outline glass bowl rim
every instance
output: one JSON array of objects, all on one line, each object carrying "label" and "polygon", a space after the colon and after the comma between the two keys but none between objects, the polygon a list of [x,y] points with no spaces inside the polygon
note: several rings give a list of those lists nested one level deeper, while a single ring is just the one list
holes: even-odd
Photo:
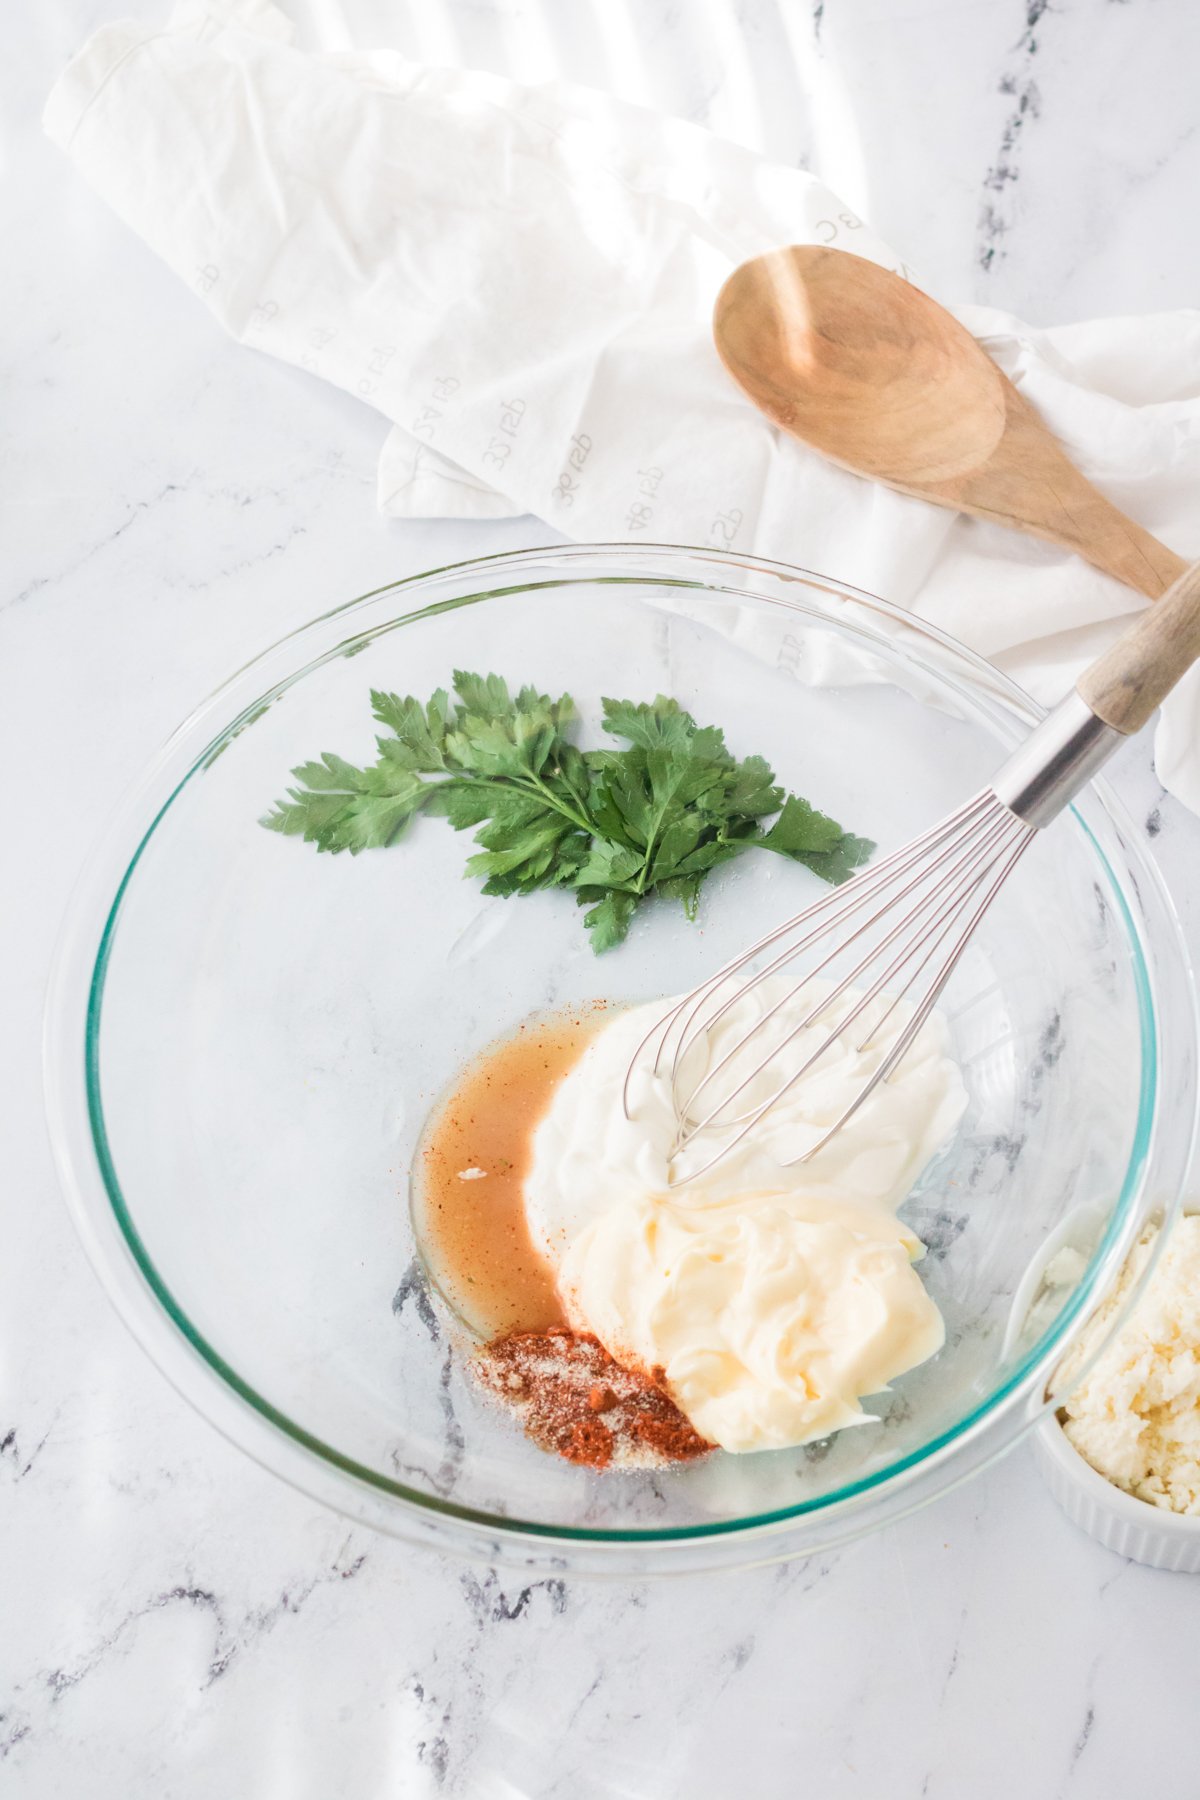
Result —
[{"label": "glass bowl rim", "polygon": [[[998,695],[1033,722],[1044,712],[1011,678],[938,627],[873,592],[802,566],[721,549],[659,544],[567,544],[503,551],[417,572],[340,603],[274,640],[220,683],[175,729],[102,833],[68,907],[47,1000],[46,1085],[51,1137],[72,1216],[94,1266],[123,1320],[155,1363],[205,1417],[264,1466],[329,1504],[337,1502],[250,1447],[181,1384],[129,1316],[107,1271],[105,1254],[87,1224],[87,1206],[77,1168],[63,1145],[67,1096],[61,1048],[69,1003],[63,976],[72,942],[103,910],[103,923],[87,981],[82,1086],[91,1150],[112,1217],[160,1317],[229,1395],[325,1470],[365,1486],[390,1504],[510,1539],[596,1546],[696,1544],[801,1524],[901,1488],[907,1478],[928,1471],[1021,1401],[1051,1369],[1069,1332],[1112,1275],[1122,1229],[1136,1200],[1150,1145],[1158,1089],[1157,1015],[1143,937],[1115,871],[1084,818],[1074,815],[1107,876],[1132,954],[1142,1054],[1138,1117],[1132,1149],[1111,1218],[1076,1291],[1005,1382],[951,1427],[886,1468],[817,1497],[757,1514],[693,1525],[638,1528],[567,1526],[494,1514],[396,1482],[323,1441],[254,1390],[192,1323],[159,1273],[124,1199],[110,1147],[101,1099],[99,1037],[105,977],[125,892],[156,829],[188,783],[273,700],[317,667],[349,652],[347,640],[331,644],[281,677],[236,712],[190,759],[139,834],[122,832],[143,799],[226,695],[278,653],[381,597],[427,587],[442,579],[579,563],[544,580],[524,579],[420,606],[380,625],[371,637],[442,612],[511,594],[584,584],[672,586],[793,607],[795,612],[829,618],[799,601],[735,585],[737,571],[760,574],[854,601],[951,653],[972,691]],[[99,908],[89,905],[86,876],[126,834],[136,842],[111,898]],[[1178,936],[1174,912],[1151,859],[1139,858],[1139,876],[1149,872]],[[856,620],[854,629],[897,657],[896,643]],[[1125,810],[1099,782],[1103,807],[1119,828]],[[660,560],[691,565],[696,572],[688,577],[653,566]],[[1054,1403],[1044,1402],[1009,1439],[1013,1442]],[[627,563],[628,573],[601,574],[590,564]],[[705,567],[728,577],[704,579]],[[1196,1036],[1195,992],[1191,1023]]]}]

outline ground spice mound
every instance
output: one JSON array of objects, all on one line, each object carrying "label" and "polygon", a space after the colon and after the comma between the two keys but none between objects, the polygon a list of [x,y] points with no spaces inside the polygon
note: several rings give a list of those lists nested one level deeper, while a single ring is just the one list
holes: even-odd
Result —
[{"label": "ground spice mound", "polygon": [[571,1461],[597,1469],[663,1466],[695,1459],[714,1447],[695,1430],[661,1385],[662,1371],[647,1375],[618,1365],[595,1336],[556,1326],[546,1331],[511,1333],[492,1342],[476,1359],[481,1381],[518,1416],[532,1442]]}]

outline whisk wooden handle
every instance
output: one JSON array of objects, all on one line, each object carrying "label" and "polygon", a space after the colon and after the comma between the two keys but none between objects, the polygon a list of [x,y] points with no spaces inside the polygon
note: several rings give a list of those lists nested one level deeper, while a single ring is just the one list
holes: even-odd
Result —
[{"label": "whisk wooden handle", "polygon": [[1096,716],[1125,736],[1139,732],[1171,689],[1200,657],[1200,562],[1188,568],[1130,630],[1082,674],[1075,689]]}]

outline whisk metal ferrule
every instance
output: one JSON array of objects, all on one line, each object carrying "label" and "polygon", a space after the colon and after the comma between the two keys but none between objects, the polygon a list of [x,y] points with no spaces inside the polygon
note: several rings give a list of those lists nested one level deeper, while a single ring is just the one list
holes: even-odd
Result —
[{"label": "whisk metal ferrule", "polygon": [[1002,766],[991,784],[996,795],[1014,816],[1039,829],[1051,823],[1124,741],[1122,734],[1098,717],[1077,691],[1072,690],[1045,718]]}]

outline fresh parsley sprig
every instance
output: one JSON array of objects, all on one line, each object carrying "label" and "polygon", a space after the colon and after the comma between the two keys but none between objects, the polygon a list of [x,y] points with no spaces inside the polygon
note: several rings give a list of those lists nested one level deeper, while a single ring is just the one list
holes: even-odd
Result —
[{"label": "fresh parsley sprig", "polygon": [[776,784],[774,773],[762,757],[734,758],[717,727],[701,726],[672,699],[659,695],[651,704],[604,699],[604,728],[625,747],[583,751],[571,740],[577,712],[568,694],[555,700],[526,685],[514,697],[502,677],[457,671],[453,697],[441,688],[426,702],[372,690],[373,716],[382,727],[376,763],[362,769],[329,752],[291,771],[297,783],[261,822],[268,828],[313,842],[321,852],[358,851],[393,844],[417,812],[443,815],[455,830],[473,829],[478,850],[467,862],[466,874],[483,878],[484,893],[505,896],[555,887],[573,888],[597,953],[622,942],[639,905],[654,893],[681,901],[688,918],[695,918],[701,886],[712,869],[756,847],[802,862],[828,882],[842,882],[868,858],[874,846]]}]

